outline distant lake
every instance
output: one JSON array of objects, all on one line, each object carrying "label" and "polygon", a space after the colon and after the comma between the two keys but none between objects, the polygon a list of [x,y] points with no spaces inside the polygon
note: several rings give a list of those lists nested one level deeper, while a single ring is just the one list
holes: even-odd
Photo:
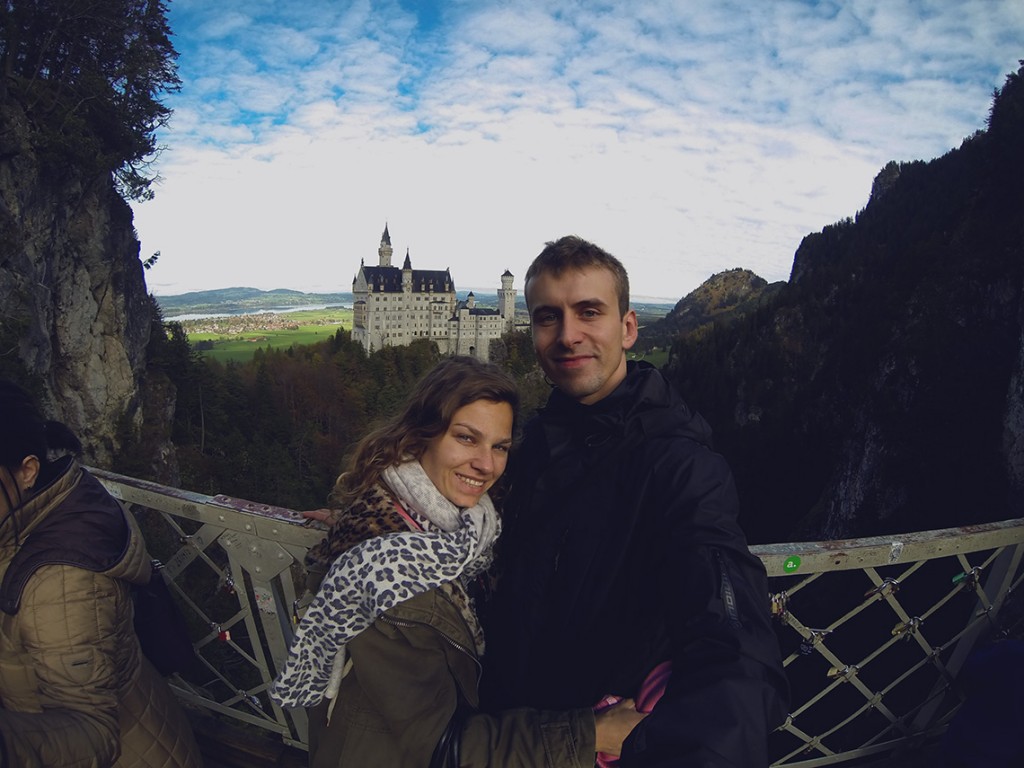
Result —
[{"label": "distant lake", "polygon": [[176,315],[165,315],[165,321],[180,321],[210,319],[215,318],[267,314],[281,314],[304,311],[317,310],[332,308],[351,309],[351,305],[345,304],[320,304],[314,305],[273,308],[273,307],[251,310],[227,310],[210,313],[196,313]]}]

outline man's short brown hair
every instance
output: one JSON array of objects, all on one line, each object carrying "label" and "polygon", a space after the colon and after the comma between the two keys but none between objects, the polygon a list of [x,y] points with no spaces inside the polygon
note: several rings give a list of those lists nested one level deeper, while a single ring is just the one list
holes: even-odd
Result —
[{"label": "man's short brown hair", "polygon": [[625,268],[618,259],[598,246],[574,235],[570,235],[547,243],[544,249],[534,260],[527,271],[525,279],[525,296],[529,306],[529,286],[531,279],[545,273],[558,277],[567,270],[580,270],[595,266],[605,268],[612,273],[616,287],[620,316],[624,316],[629,309],[629,281]]}]

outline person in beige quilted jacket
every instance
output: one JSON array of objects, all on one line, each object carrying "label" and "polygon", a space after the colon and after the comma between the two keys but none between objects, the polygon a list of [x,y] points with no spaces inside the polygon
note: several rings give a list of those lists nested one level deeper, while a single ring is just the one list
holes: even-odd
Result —
[{"label": "person in beige quilted jacket", "polygon": [[[149,582],[151,568],[144,541],[132,517],[74,458],[82,446],[68,426],[44,419],[24,389],[0,380],[0,767],[5,768],[198,768],[204,764],[189,724],[165,681],[143,655],[133,627],[131,585]],[[51,462],[51,450],[71,453]]]}]

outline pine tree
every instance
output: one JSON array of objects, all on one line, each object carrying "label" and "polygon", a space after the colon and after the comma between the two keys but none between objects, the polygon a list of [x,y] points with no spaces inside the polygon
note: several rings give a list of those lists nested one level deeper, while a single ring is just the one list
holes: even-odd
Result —
[{"label": "pine tree", "polygon": [[11,101],[20,104],[30,123],[33,142],[42,159],[56,170],[75,166],[87,172],[113,173],[122,195],[130,199],[152,198],[153,176],[148,173],[148,164],[157,151],[156,132],[170,117],[170,109],[160,102],[161,95],[181,88],[176,65],[177,52],[172,47],[164,0],[5,0],[0,30],[0,103]]}]

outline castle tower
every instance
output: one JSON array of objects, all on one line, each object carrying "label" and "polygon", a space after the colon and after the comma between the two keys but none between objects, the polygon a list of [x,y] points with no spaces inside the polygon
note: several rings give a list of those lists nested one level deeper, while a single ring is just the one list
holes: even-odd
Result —
[{"label": "castle tower", "polygon": [[513,330],[514,326],[516,290],[513,287],[514,276],[507,268],[501,277],[501,287],[498,291],[498,297],[499,313],[503,321],[506,332]]},{"label": "castle tower", "polygon": [[379,266],[384,267],[390,267],[393,250],[387,224],[386,223],[382,236],[378,251],[379,257]]},{"label": "castle tower", "polygon": [[403,293],[409,294],[412,292],[413,270],[412,271],[411,261],[408,248],[402,270],[402,287]]}]

